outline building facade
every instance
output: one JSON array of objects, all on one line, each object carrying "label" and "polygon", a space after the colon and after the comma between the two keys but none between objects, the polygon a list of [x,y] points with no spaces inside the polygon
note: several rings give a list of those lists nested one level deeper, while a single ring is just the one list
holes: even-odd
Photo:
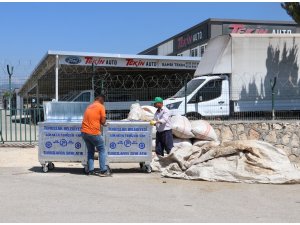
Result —
[{"label": "building facade", "polygon": [[146,55],[153,55],[176,56],[183,56],[202,57],[205,50],[207,44],[210,39],[220,35],[223,35],[233,33],[266,33],[285,34],[300,33],[300,27],[296,23],[287,21],[270,21],[248,20],[220,19],[208,19],[172,37],[137,54]]}]

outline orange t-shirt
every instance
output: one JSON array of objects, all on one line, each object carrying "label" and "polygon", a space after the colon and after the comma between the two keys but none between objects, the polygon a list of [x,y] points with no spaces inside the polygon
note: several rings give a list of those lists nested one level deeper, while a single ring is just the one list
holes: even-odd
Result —
[{"label": "orange t-shirt", "polygon": [[101,118],[106,117],[105,108],[101,103],[95,101],[95,102],[89,105],[86,110],[84,114],[83,120],[81,128],[81,132],[82,132],[93,135],[99,135],[101,132],[101,123],[100,125]]}]

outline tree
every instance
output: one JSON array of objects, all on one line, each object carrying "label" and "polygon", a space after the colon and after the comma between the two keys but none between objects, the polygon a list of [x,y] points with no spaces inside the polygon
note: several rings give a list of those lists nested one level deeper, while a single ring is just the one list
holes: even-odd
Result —
[{"label": "tree", "polygon": [[10,93],[11,92],[7,91],[3,94],[3,99],[8,99],[10,95]]},{"label": "tree", "polygon": [[284,2],[286,3],[281,3],[281,7],[286,10],[287,14],[292,17],[295,22],[299,24],[300,24],[300,6],[299,2]]}]

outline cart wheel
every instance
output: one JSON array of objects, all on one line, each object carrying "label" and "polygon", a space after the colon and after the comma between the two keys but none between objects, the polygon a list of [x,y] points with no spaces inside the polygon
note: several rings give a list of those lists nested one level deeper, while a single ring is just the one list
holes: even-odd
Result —
[{"label": "cart wheel", "polygon": [[150,165],[145,165],[145,169],[147,173],[151,173],[152,171],[152,169]]},{"label": "cart wheel", "polygon": [[140,169],[143,169],[145,164],[144,162],[141,162],[139,163]]},{"label": "cart wheel", "polygon": [[54,163],[50,162],[48,164],[48,168],[49,170],[53,170],[55,168]]},{"label": "cart wheel", "polygon": [[84,173],[87,174],[89,173],[89,169],[88,165],[85,165],[83,169]]},{"label": "cart wheel", "polygon": [[47,173],[48,172],[48,168],[46,164],[42,166],[42,169],[44,173]]}]

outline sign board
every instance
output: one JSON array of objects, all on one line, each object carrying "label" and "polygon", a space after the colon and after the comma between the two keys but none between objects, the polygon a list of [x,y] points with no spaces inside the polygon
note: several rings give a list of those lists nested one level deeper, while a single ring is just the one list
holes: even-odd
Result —
[{"label": "sign board", "polygon": [[197,28],[190,31],[181,36],[177,37],[174,41],[174,49],[175,51],[187,49],[191,46],[197,44],[198,44],[208,39],[208,25],[206,24],[199,27],[197,27]]},{"label": "sign board", "polygon": [[106,148],[108,152],[108,162],[143,162],[147,161],[151,162],[152,156],[151,137],[152,139],[152,129],[151,125],[147,122],[123,122],[110,122],[108,126],[104,128],[105,142]]},{"label": "sign board", "polygon": [[70,161],[87,162],[87,153],[86,146],[81,136],[81,132],[80,131],[81,127],[81,123],[72,123],[68,122],[62,123],[52,123],[44,122],[39,124],[39,161]]},{"label": "sign board", "polygon": [[296,33],[296,27],[292,26],[269,25],[246,24],[223,24],[223,34],[236,33],[256,33],[261,34],[265,33],[282,34],[289,34]]},{"label": "sign board", "polygon": [[88,56],[60,56],[59,63],[65,65],[72,65],[91,66],[93,65],[99,67],[111,67],[134,68],[148,68],[169,69],[196,69],[199,62],[195,62],[195,60],[183,60],[151,59],[147,59],[125,58],[100,57]]}]

